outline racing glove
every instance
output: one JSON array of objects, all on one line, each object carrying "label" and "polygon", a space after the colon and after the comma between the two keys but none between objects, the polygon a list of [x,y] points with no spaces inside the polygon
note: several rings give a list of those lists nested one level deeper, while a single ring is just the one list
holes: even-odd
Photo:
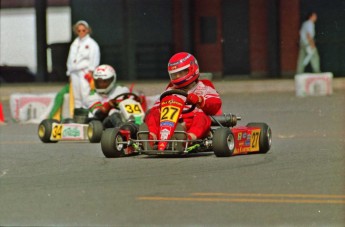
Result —
[{"label": "racing glove", "polygon": [[107,103],[107,106],[108,104],[109,108],[113,108],[118,109],[118,105],[119,103],[115,101],[117,100],[109,100]]},{"label": "racing glove", "polygon": [[97,119],[102,121],[107,117],[108,113],[105,112],[100,108],[98,109],[94,112],[94,117]]},{"label": "racing glove", "polygon": [[205,99],[201,96],[199,96],[193,93],[189,93],[191,94],[188,94],[187,99],[187,104],[196,105],[200,107],[201,106],[203,106],[204,100]]},{"label": "racing glove", "polygon": [[107,115],[108,117],[109,112],[111,108],[110,104],[107,102],[103,103],[97,102],[97,103],[93,105],[92,110],[93,108],[92,112],[94,115],[96,119],[103,120]]},{"label": "racing glove", "polygon": [[92,79],[92,74],[90,73],[86,73],[84,76],[85,79],[90,83],[91,82],[93,78]]},{"label": "racing glove", "polygon": [[84,75],[84,80],[85,78],[88,82],[90,86],[90,89],[93,90],[95,89],[94,81],[93,79],[92,72],[89,72]]}]

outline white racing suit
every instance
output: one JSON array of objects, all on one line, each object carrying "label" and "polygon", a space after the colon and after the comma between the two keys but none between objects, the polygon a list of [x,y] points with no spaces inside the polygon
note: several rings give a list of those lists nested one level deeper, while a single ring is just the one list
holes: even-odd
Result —
[{"label": "white racing suit", "polygon": [[[102,95],[98,93],[95,91],[91,91],[90,95],[88,97],[88,106],[90,113],[90,117],[99,120],[103,122],[103,126],[106,128],[120,126],[118,125],[122,123],[122,117],[120,113],[117,109],[112,106],[109,101],[114,99],[117,96],[121,94],[128,93],[129,91],[130,90],[126,87],[122,86],[115,86],[108,94],[104,94]],[[117,100],[121,102],[121,99]],[[124,97],[119,97],[122,98]]]},{"label": "white racing suit", "polygon": [[81,108],[86,109],[88,108],[87,98],[90,92],[90,87],[89,82],[85,79],[85,75],[89,73],[89,72],[93,72],[100,62],[100,50],[98,45],[95,40],[88,35],[86,35],[83,39],[77,38],[74,40],[70,47],[67,63],[67,70],[66,74],[70,77],[70,80],[72,85],[74,98],[74,108],[77,109]]}]

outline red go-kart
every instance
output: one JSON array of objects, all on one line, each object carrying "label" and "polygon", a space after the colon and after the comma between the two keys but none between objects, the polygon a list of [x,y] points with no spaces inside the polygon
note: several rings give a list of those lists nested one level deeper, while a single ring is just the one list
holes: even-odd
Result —
[{"label": "red go-kart", "polygon": [[160,133],[157,140],[149,139],[149,132],[145,123],[138,127],[134,124],[128,123],[118,128],[106,129],[103,133],[101,140],[101,146],[103,154],[108,158],[124,156],[136,154],[157,155],[162,155],[171,154],[182,155],[199,152],[209,152],[213,151],[217,157],[228,157],[234,155],[252,153],[267,153],[270,149],[272,141],[272,135],[271,128],[265,123],[249,123],[245,126],[237,126],[237,121],[241,118],[231,114],[225,114],[217,116],[210,116],[212,121],[210,131],[207,137],[200,139],[191,141],[187,139],[187,135],[180,123],[178,122],[181,114],[192,111],[196,106],[186,105],[187,92],[180,90],[170,90],[163,93],[161,97]]}]

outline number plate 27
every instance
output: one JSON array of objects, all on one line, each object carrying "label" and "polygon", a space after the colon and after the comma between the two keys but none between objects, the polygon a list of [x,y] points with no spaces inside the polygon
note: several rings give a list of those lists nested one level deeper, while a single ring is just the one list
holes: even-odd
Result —
[{"label": "number plate 27", "polygon": [[250,143],[250,147],[252,151],[257,151],[259,150],[260,136],[260,129],[256,129],[252,130],[251,134]]}]

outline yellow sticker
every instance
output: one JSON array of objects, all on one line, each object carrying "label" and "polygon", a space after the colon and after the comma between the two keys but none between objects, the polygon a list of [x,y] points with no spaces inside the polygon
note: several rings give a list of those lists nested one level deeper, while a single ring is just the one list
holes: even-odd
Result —
[{"label": "yellow sticker", "polygon": [[53,123],[52,134],[51,136],[53,140],[58,140],[62,138],[62,133],[63,125],[61,124],[57,124]]},{"label": "yellow sticker", "polygon": [[161,109],[160,121],[168,121],[177,122],[180,114],[181,109],[174,106],[166,106]]},{"label": "yellow sticker", "polygon": [[255,129],[253,130],[252,131],[250,140],[251,150],[254,151],[259,151],[259,145],[260,139],[259,141],[260,135],[260,129]]},{"label": "yellow sticker", "polygon": [[142,112],[142,111],[139,105],[137,104],[126,104],[125,107],[127,113],[132,114],[141,114]]}]

